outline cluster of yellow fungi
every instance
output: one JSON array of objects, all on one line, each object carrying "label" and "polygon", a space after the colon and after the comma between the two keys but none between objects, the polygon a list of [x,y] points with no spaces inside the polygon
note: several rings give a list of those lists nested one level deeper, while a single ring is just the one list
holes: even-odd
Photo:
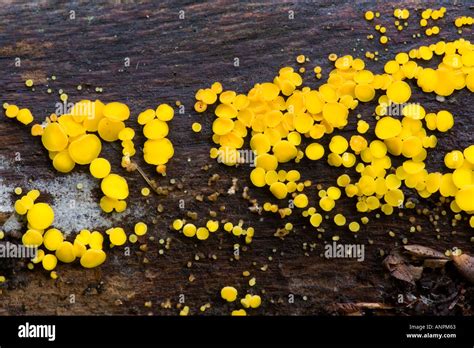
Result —
[{"label": "cluster of yellow fungi", "polygon": [[[102,141],[111,143],[120,140],[122,148],[122,167],[131,170],[131,157],[135,155],[136,151],[133,141],[136,132],[132,128],[125,125],[130,116],[130,110],[126,104],[118,102],[104,104],[99,100],[82,100],[72,106],[68,113],[59,116],[54,114],[47,118],[45,124],[34,124],[31,129],[32,136],[41,136],[42,144],[48,152],[54,168],[60,173],[70,173],[78,165],[88,165],[90,172],[93,177],[101,180],[101,188],[104,195],[99,202],[103,212],[109,213],[113,211],[123,212],[127,206],[125,199],[130,195],[127,181],[123,176],[111,172],[111,164],[107,159],[100,157],[102,149]],[[143,126],[143,132],[147,139],[144,145],[144,158],[147,163],[156,165],[159,173],[165,174],[166,169],[165,165],[174,153],[173,145],[166,137],[168,133],[168,126],[166,122],[171,120],[175,114],[173,108],[166,104],[160,104],[156,110],[149,109],[141,113],[138,117],[138,123]],[[20,109],[15,105],[5,104],[5,113],[8,118],[16,118],[26,125],[33,122],[33,117],[29,109]]]},{"label": "cluster of yellow fungi", "polygon": [[[427,172],[425,161],[429,150],[437,146],[436,132],[448,132],[454,125],[454,116],[447,110],[426,111],[422,105],[411,100],[413,83],[424,92],[446,97],[464,88],[474,92],[474,46],[468,41],[461,39],[452,42],[441,42],[400,53],[385,64],[383,73],[377,74],[367,69],[363,60],[348,55],[336,58],[327,82],[314,89],[303,85],[302,76],[290,67],[282,67],[272,82],[257,83],[246,95],[228,90],[224,91],[220,83],[215,83],[209,88],[197,91],[195,109],[199,112],[206,111],[209,105],[216,103],[212,141],[219,146],[211,148],[210,157],[215,159],[224,152],[233,156],[222,156],[230,166],[241,164],[240,153],[244,146],[244,139],[249,136],[250,149],[256,153],[256,166],[250,173],[250,179],[255,187],[267,187],[278,200],[287,200],[287,207],[280,208],[267,202],[264,210],[279,211],[282,217],[289,215],[294,207],[304,209],[302,215],[309,217],[312,225],[318,228],[324,217],[316,211],[330,212],[342,194],[357,198],[356,207],[359,212],[381,211],[389,216],[396,207],[403,207],[406,203],[402,186],[416,190],[420,196],[426,198],[437,192],[446,199],[452,198],[450,206],[453,212],[474,214],[474,145],[446,154],[445,162],[448,170],[444,172]],[[330,166],[356,169],[357,178],[344,173],[338,178],[337,185],[326,189],[318,188],[317,195],[305,193],[312,183],[308,180],[303,180],[298,170],[291,168],[291,163],[299,163],[304,157],[311,161],[326,160]],[[370,141],[363,135],[369,128],[369,124],[361,119],[357,124],[357,134],[348,137],[334,133],[347,127],[350,112],[360,104],[373,101],[378,102],[374,112],[376,123],[374,131],[376,139]],[[418,65],[417,60],[428,61],[437,56],[441,61],[435,69]],[[361,225],[355,221],[348,224],[349,231],[357,232]],[[331,136],[328,149],[318,141],[326,135]],[[393,167],[392,157],[402,157],[402,165]],[[337,217],[334,222],[340,226],[346,224],[345,218]],[[309,205],[312,197],[319,201],[318,207]]]},{"label": "cluster of yellow fungi", "polygon": [[[232,316],[247,316],[246,309],[252,309],[260,307],[262,300],[260,296],[251,294],[247,294],[240,300],[241,306],[245,307],[237,310],[233,310],[231,313]],[[226,286],[221,289],[221,298],[228,302],[233,302],[237,300],[238,292],[236,288],[231,286]]]},{"label": "cluster of yellow fungi", "polygon": [[[219,221],[215,220],[208,220],[205,226],[199,227],[192,223],[188,223],[182,219],[175,219],[172,224],[172,229],[176,231],[181,231],[184,236],[191,238],[195,237],[199,240],[205,240],[209,238],[210,234],[218,231],[220,227]],[[239,221],[239,223],[235,225],[231,222],[227,222],[223,223],[223,230],[235,236],[239,237],[241,236],[245,238],[246,244],[250,244],[254,235],[255,229],[252,227],[243,228],[243,221]]]},{"label": "cluster of yellow fungi", "polygon": [[[27,221],[27,230],[22,236],[22,244],[28,247],[36,247],[36,257],[32,259],[28,267],[33,270],[35,264],[41,264],[44,269],[51,272],[51,278],[56,279],[58,274],[54,271],[59,261],[63,263],[71,263],[78,259],[84,268],[93,268],[102,264],[106,259],[106,254],[103,247],[104,239],[104,234],[98,231],[81,230],[75,237],[73,241],[67,241],[65,235],[58,229],[53,227],[55,215],[51,206],[46,203],[35,203],[41,194],[38,190],[31,190],[16,201],[14,206],[15,212],[21,216],[25,216]],[[105,234],[109,236],[110,247],[124,245],[127,241],[127,235],[123,228],[117,227],[105,230]],[[143,222],[139,222],[135,225],[134,232],[128,236],[128,240],[133,243],[137,241],[138,237],[146,234],[147,230],[147,226]]]}]

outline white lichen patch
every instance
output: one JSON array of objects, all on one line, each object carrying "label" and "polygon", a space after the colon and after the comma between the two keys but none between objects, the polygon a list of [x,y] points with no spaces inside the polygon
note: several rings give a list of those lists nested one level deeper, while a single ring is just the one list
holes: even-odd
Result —
[{"label": "white lichen patch", "polygon": [[0,213],[4,213],[11,212],[13,209],[13,205],[11,195],[14,189],[14,187],[9,186],[5,185],[1,179],[0,180]]},{"label": "white lichen patch", "polygon": [[[74,173],[63,176],[59,176],[53,179],[41,179],[35,180],[28,185],[27,190],[38,189],[42,194],[46,193],[53,198],[50,203],[55,213],[54,227],[60,229],[65,235],[78,233],[81,229],[98,230],[102,232],[104,228],[122,225],[124,218],[128,217],[131,213],[130,207],[122,213],[105,214],[101,209],[99,205],[100,194],[99,181],[93,179],[90,175],[78,173]],[[133,213],[134,216],[140,215],[140,211]],[[78,184],[82,187],[78,190]],[[39,201],[42,200],[40,195]]]}]

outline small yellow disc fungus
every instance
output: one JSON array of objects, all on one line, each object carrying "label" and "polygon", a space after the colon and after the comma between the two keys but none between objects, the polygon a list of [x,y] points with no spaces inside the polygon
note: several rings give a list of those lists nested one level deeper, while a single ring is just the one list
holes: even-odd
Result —
[{"label": "small yellow disc fungus", "polygon": [[77,137],[86,133],[86,130],[83,125],[75,121],[73,116],[69,114],[67,114],[60,116],[57,120],[59,125],[61,125],[64,129],[67,135],[73,138]]},{"label": "small yellow disc fungus", "polygon": [[122,200],[128,198],[129,192],[127,181],[122,177],[116,174],[110,174],[102,180],[101,187],[103,193],[110,198]]},{"label": "small yellow disc fungus", "polygon": [[53,270],[56,266],[57,264],[57,260],[56,256],[51,254],[48,254],[44,256],[42,262],[43,268],[48,271],[49,271]]},{"label": "small yellow disc fungus", "polygon": [[463,165],[464,161],[464,156],[462,152],[458,150],[455,150],[450,152],[445,155],[444,162],[447,168],[454,169],[460,168]]},{"label": "small yellow disc fungus", "polygon": [[422,141],[419,137],[414,136],[410,136],[403,140],[402,147],[402,152],[403,156],[410,158],[412,158],[416,156],[423,150],[423,146]]},{"label": "small yellow disc fungus", "polygon": [[271,145],[269,138],[265,135],[261,133],[260,134],[256,134],[251,138],[250,143],[250,147],[254,150],[256,151],[257,155],[263,154],[269,152]]},{"label": "small yellow disc fungus", "polygon": [[91,173],[93,177],[100,179],[104,178],[110,174],[111,168],[110,162],[107,159],[103,158],[96,158],[90,163],[90,167],[89,168]]},{"label": "small yellow disc fungus", "polygon": [[75,166],[75,162],[73,160],[70,156],[68,150],[62,150],[54,156],[53,161],[53,167],[58,171],[62,173],[67,173],[73,170]]},{"label": "small yellow disc fungus", "polygon": [[441,132],[445,132],[452,128],[454,124],[454,121],[453,116],[450,112],[445,110],[440,110],[436,115],[436,126],[437,130]]},{"label": "small yellow disc fungus", "polygon": [[63,241],[58,247],[55,252],[55,254],[58,260],[65,263],[70,263],[74,261],[76,256],[75,255],[73,244],[67,241]]},{"label": "small yellow disc fungus", "polygon": [[350,184],[351,180],[348,174],[343,174],[337,178],[337,184],[341,187],[345,187]]},{"label": "small yellow disc fungus", "polygon": [[240,309],[238,310],[234,310],[231,312],[231,316],[246,316],[247,314],[245,310],[244,309]]},{"label": "small yellow disc fungus", "polygon": [[305,96],[305,105],[308,111],[313,114],[317,114],[321,112],[323,108],[324,103],[321,99],[318,92],[316,91],[309,91]]},{"label": "small yellow disc fungus", "polygon": [[80,259],[87,249],[85,245],[81,242],[78,240],[76,239],[74,240],[73,249],[75,257],[79,257]]},{"label": "small yellow disc fungus", "polygon": [[158,106],[156,110],[156,115],[159,120],[167,122],[172,120],[174,116],[174,109],[170,106],[167,104],[162,104]]},{"label": "small yellow disc fungus", "polygon": [[64,237],[62,233],[57,229],[53,228],[48,230],[47,230],[44,235],[44,244],[45,248],[51,251],[54,251],[58,249],[58,248],[64,240]]},{"label": "small yellow disc fungus", "polygon": [[103,236],[100,232],[96,231],[93,231],[90,235],[89,241],[89,245],[91,249],[98,249],[96,250],[102,249],[103,240],[104,240]]},{"label": "small yellow disc fungus", "polygon": [[341,214],[336,214],[334,217],[334,221],[337,226],[344,226],[346,223],[346,218]]},{"label": "small yellow disc fungus", "polygon": [[104,140],[108,142],[113,142],[119,139],[118,136],[121,131],[125,128],[125,123],[122,121],[115,121],[111,119],[103,117],[98,124],[98,132],[100,137]]},{"label": "small yellow disc fungus", "polygon": [[222,93],[223,89],[223,87],[221,83],[219,82],[215,82],[211,85],[211,89],[214,93],[218,94]]},{"label": "small yellow disc fungus", "polygon": [[203,227],[199,227],[198,229],[197,227],[196,235],[197,239],[201,240],[205,240],[208,239],[209,235],[209,230],[207,228]]},{"label": "small yellow disc fungus", "polygon": [[414,103],[409,103],[405,105],[404,105],[402,109],[402,114],[406,117],[417,120],[423,119],[426,115],[426,111],[425,110],[420,104]]},{"label": "small yellow disc fungus", "polygon": [[229,302],[232,302],[236,300],[238,293],[236,288],[229,286],[227,286],[221,289],[221,297],[225,300]]},{"label": "small yellow disc fungus", "polygon": [[210,220],[206,222],[206,228],[211,232],[215,232],[217,231],[219,227],[219,223],[218,221]]},{"label": "small yellow disc fungus", "polygon": [[306,58],[304,55],[298,55],[296,58],[297,63],[301,64],[305,62]]},{"label": "small yellow disc fungus", "polygon": [[465,158],[470,164],[474,164],[474,145],[470,145],[470,146],[464,149],[463,154]]},{"label": "small yellow disc fungus", "polygon": [[265,176],[265,170],[262,168],[258,167],[258,168],[253,169],[250,174],[250,179],[254,186],[258,187],[262,187],[266,185]]},{"label": "small yellow disc fungus", "polygon": [[212,127],[213,132],[218,135],[224,135],[230,132],[234,127],[234,122],[229,118],[225,118],[221,117],[214,120]]},{"label": "small yellow disc fungus", "polygon": [[411,175],[416,174],[422,171],[425,167],[425,163],[423,162],[415,162],[411,160],[407,161],[405,161],[402,166],[403,166],[403,169],[406,173]]},{"label": "small yellow disc fungus", "polygon": [[26,196],[32,200],[34,202],[40,195],[40,194],[39,190],[35,190],[37,189],[33,190],[32,190],[28,192]]},{"label": "small yellow disc fungus", "polygon": [[107,213],[109,213],[113,211],[117,204],[118,200],[105,196],[103,196],[100,200],[100,206],[103,211]]},{"label": "small yellow disc fungus", "polygon": [[146,234],[148,229],[148,228],[146,224],[142,222],[137,222],[134,227],[134,231],[137,236],[141,236]]},{"label": "small yellow disc fungus", "polygon": [[200,132],[201,132],[202,128],[202,125],[200,123],[196,122],[195,121],[192,125],[192,130],[197,133]]},{"label": "small yellow disc fungus", "polygon": [[44,130],[42,137],[42,142],[45,148],[49,151],[58,152],[63,150],[67,147],[68,143],[68,137],[65,130],[62,126],[57,123],[50,123]]},{"label": "small yellow disc fungus", "polygon": [[363,102],[368,102],[375,98],[375,90],[372,85],[368,84],[357,84],[354,90],[355,96],[356,98]]},{"label": "small yellow disc fungus", "polygon": [[80,264],[85,268],[92,268],[96,267],[100,265],[105,261],[106,257],[105,251],[93,249],[89,249],[85,251],[80,260]]},{"label": "small yellow disc fungus", "polygon": [[311,143],[306,147],[305,152],[306,156],[311,160],[317,160],[323,157],[324,155],[324,148],[321,144],[317,143]]},{"label": "small yellow disc fungus", "polygon": [[44,230],[49,227],[53,223],[54,219],[54,212],[52,208],[48,204],[44,203],[35,203],[32,208],[28,210],[27,217],[28,222],[32,228],[39,230]]},{"label": "small yellow disc fungus", "polygon": [[278,162],[276,157],[274,155],[268,154],[261,154],[263,155],[258,155],[256,158],[256,166],[260,168],[263,168],[265,171],[276,170],[278,166]]},{"label": "small yellow disc fungus", "polygon": [[455,196],[455,200],[460,209],[461,209],[465,211],[470,212],[474,211],[474,185],[468,185],[458,191]]},{"label": "small yellow disc fungus", "polygon": [[330,142],[329,147],[332,152],[337,154],[341,154],[347,150],[349,144],[347,140],[343,137],[338,135],[334,136],[333,136]]},{"label": "small yellow disc fungus", "polygon": [[262,301],[260,296],[258,295],[254,295],[250,297],[249,304],[251,308],[256,308],[260,307]]},{"label": "small yellow disc fungus", "polygon": [[349,143],[351,148],[354,152],[358,154],[359,153],[363,150],[366,149],[368,145],[367,140],[363,137],[359,135],[353,135],[351,138]]},{"label": "small yellow disc fungus", "polygon": [[402,127],[401,122],[397,119],[387,116],[380,119],[377,123],[375,129],[375,133],[378,138],[383,140],[391,138],[396,136],[400,134]]},{"label": "small yellow disc fungus", "polygon": [[162,121],[158,119],[154,119],[146,124],[143,129],[143,132],[146,138],[151,139],[159,139],[163,138],[167,136],[169,132],[169,128],[166,122]]},{"label": "small yellow disc fungus", "polygon": [[172,144],[170,140],[166,138],[162,138],[164,139],[149,140],[145,142],[144,147],[144,158],[147,163],[157,165],[166,164],[170,158],[174,156],[174,149]]},{"label": "small yellow disc fungus", "polygon": [[270,190],[273,195],[277,198],[279,199],[283,199],[287,197],[288,192],[287,188],[285,184],[280,182],[276,182],[270,185]]},{"label": "small yellow disc fungus", "polygon": [[127,105],[123,103],[117,102],[113,102],[106,104],[104,108],[103,109],[103,115],[107,118],[116,121],[124,121],[128,119],[130,115],[130,111]]},{"label": "small yellow disc fungus", "polygon": [[233,228],[233,224],[230,222],[226,222],[224,225],[224,230],[228,232],[231,232]]},{"label": "small yellow disc fungus", "polygon": [[5,111],[5,115],[9,118],[13,118],[17,117],[19,110],[18,106],[14,105],[8,105]]},{"label": "small yellow disc fungus", "polygon": [[319,204],[321,208],[325,211],[329,211],[333,209],[335,205],[335,201],[332,199],[328,197],[324,197],[320,199]]},{"label": "small yellow disc fungus", "polygon": [[298,208],[305,208],[308,204],[308,198],[305,194],[301,193],[294,197],[293,201],[295,206]]},{"label": "small yellow disc fungus", "polygon": [[133,139],[135,135],[135,131],[132,128],[126,127],[119,132],[118,137],[121,141],[132,140]]},{"label": "small yellow disc fungus", "polygon": [[82,165],[90,164],[93,160],[97,158],[101,152],[102,146],[100,139],[94,134],[86,134],[75,140],[70,144],[68,148],[69,154],[72,160],[76,163]]},{"label": "small yellow disc fungus", "polygon": [[310,216],[310,222],[313,227],[319,227],[322,221],[322,217],[321,214],[317,213]]},{"label": "small yellow disc fungus", "polygon": [[183,234],[187,237],[194,237],[196,233],[197,229],[195,225],[190,223],[184,225],[183,230]]},{"label": "small yellow disc fungus", "polygon": [[349,223],[349,230],[352,232],[358,232],[360,229],[360,225],[359,223],[354,221],[354,222]]},{"label": "small yellow disc fungus", "polygon": [[375,16],[373,11],[366,11],[364,15],[365,19],[368,21],[369,21],[373,20]]},{"label": "small yellow disc fungus", "polygon": [[201,101],[208,105],[214,104],[217,100],[217,94],[212,89],[208,88],[209,89],[204,89],[200,94]]},{"label": "small yellow disc fungus", "polygon": [[341,196],[341,191],[338,187],[332,186],[328,188],[327,193],[327,197],[331,198],[333,200],[338,200]]},{"label": "small yellow disc fungus", "polygon": [[472,171],[469,169],[459,168],[453,171],[452,177],[454,184],[460,189],[461,189],[472,184],[473,182],[472,176],[473,178]]},{"label": "small yellow disc fungus", "polygon": [[41,233],[36,230],[30,229],[22,236],[22,243],[26,246],[36,246],[36,247],[40,246],[43,242],[43,237]]},{"label": "small yellow disc fungus", "polygon": [[399,189],[392,189],[394,190],[390,190],[385,194],[384,199],[390,206],[394,207],[398,207],[402,205],[404,201],[404,196],[403,192]]},{"label": "small yellow disc fungus", "polygon": [[279,140],[273,147],[273,152],[279,163],[285,163],[291,160],[296,157],[297,153],[297,150],[295,146],[288,141],[286,140]]},{"label": "small yellow disc fungus", "polygon": [[124,232],[123,228],[113,228],[110,232],[109,237],[110,241],[113,245],[120,246],[126,243],[127,239],[127,237],[125,231]]},{"label": "small yellow disc fungus", "polygon": [[143,125],[147,124],[149,122],[155,118],[156,114],[155,115],[155,110],[151,109],[147,109],[139,114],[137,120],[138,124]]},{"label": "small yellow disc fungus", "polygon": [[179,219],[177,219],[173,221],[172,225],[173,229],[177,231],[181,229],[182,228],[184,223],[183,224],[183,220]]},{"label": "small yellow disc fungus", "polygon": [[411,95],[411,89],[409,85],[405,82],[403,81],[396,81],[391,84],[390,85],[387,90],[387,95],[390,100],[396,103],[401,104],[406,102],[410,99]]},{"label": "small yellow disc fungus", "polygon": [[19,110],[17,115],[16,117],[18,121],[25,125],[27,125],[31,123],[34,119],[32,114],[30,110],[25,108]]}]

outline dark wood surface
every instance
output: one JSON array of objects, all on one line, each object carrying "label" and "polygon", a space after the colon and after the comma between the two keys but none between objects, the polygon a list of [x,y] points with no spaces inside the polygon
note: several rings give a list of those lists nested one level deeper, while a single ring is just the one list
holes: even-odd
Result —
[{"label": "dark wood surface", "polygon": [[[441,39],[450,40],[460,37],[453,25],[453,18],[473,14],[468,1],[446,2],[447,16],[438,22],[442,30],[438,37],[411,37],[419,31],[420,8],[440,6],[435,2],[401,1],[378,2],[330,1],[287,3],[242,3],[219,1],[204,3],[163,1],[102,3],[42,1],[30,4],[3,3],[0,9],[0,100],[30,108],[39,121],[54,111],[58,89],[63,88],[72,101],[98,98],[104,101],[122,101],[129,105],[133,115],[128,123],[137,130],[136,146],[142,146],[144,138],[134,120],[139,112],[165,102],[172,104],[179,99],[186,107],[185,115],[177,115],[170,125],[170,137],[175,147],[175,157],[169,162],[167,178],[158,177],[151,166],[145,164],[139,152],[135,158],[148,175],[164,186],[171,186],[168,179],[175,178],[184,188],[171,187],[168,196],[141,197],[139,190],[146,184],[138,173],[127,174],[120,167],[120,155],[109,145],[102,151],[118,172],[127,177],[131,190],[128,209],[143,213],[150,228],[147,238],[140,239],[149,246],[146,252],[139,251],[139,242],[132,247],[132,255],[126,258],[121,250],[109,250],[107,263],[95,270],[84,270],[78,265],[60,265],[57,270],[60,278],[55,282],[40,268],[29,272],[22,261],[0,260],[0,272],[9,280],[1,286],[0,314],[177,314],[178,295],[183,294],[192,314],[199,313],[200,305],[212,303],[206,314],[228,314],[239,305],[224,303],[219,296],[220,289],[227,285],[235,286],[242,295],[251,289],[241,272],[248,270],[258,283],[249,291],[263,295],[263,305],[252,314],[332,314],[337,303],[379,303],[395,307],[389,310],[375,310],[375,314],[472,314],[472,289],[454,269],[427,271],[418,285],[411,286],[393,279],[383,267],[381,251],[387,254],[406,237],[410,243],[432,247],[441,251],[457,246],[472,254],[472,231],[464,219],[452,228],[449,207],[437,207],[438,196],[420,200],[417,209],[429,209],[430,215],[418,214],[416,210],[405,209],[390,216],[368,214],[372,221],[356,235],[327,221],[321,239],[305,219],[295,214],[285,221],[272,214],[255,215],[248,210],[248,202],[241,197],[243,187],[249,186],[249,167],[229,168],[209,160],[212,113],[197,115],[192,108],[195,90],[220,80],[226,88],[246,93],[254,83],[272,80],[280,67],[295,64],[295,56],[305,54],[310,58],[304,84],[314,87],[322,83],[313,78],[312,67],[322,65],[325,79],[330,68],[327,56],[331,53],[363,56],[366,50],[379,52],[379,62],[367,61],[368,68],[380,72],[384,63],[396,53]],[[35,180],[51,180],[57,176],[38,138],[31,137],[28,128],[4,117],[0,123],[0,154],[7,165],[0,169],[2,185],[35,187]],[[433,94],[414,93],[414,98],[432,112],[447,107],[455,116],[455,126],[449,133],[439,134],[439,146],[427,156],[430,170],[443,170],[443,156],[447,151],[472,145],[472,95],[465,90],[456,93],[444,103],[437,102]],[[234,244],[240,241],[222,231],[199,243],[169,230],[170,221],[191,211],[198,212],[198,223],[207,220],[209,210],[218,210],[221,205],[226,209],[217,216],[236,222],[240,219],[256,229],[254,241],[238,260],[232,260]],[[343,243],[364,243],[366,250],[365,262],[321,258],[324,245],[337,233]],[[331,168],[326,163],[302,161],[300,167],[304,177],[324,186],[334,185],[336,178],[345,170]],[[369,34],[379,35],[362,17],[366,9],[378,10],[391,38],[387,47],[365,37]],[[339,133],[348,136],[354,133],[357,112],[374,127],[373,102],[351,111],[349,126]],[[411,12],[409,28],[395,33],[392,13],[395,7],[408,7]],[[335,210],[353,219],[360,218],[353,200],[341,199]],[[284,240],[272,236],[288,220],[296,227]],[[252,188],[250,194],[261,202],[274,201],[266,190]],[[216,191],[222,193],[216,202],[194,200],[197,194],[208,195]],[[159,238],[171,238],[171,248],[159,256]],[[132,213],[119,224],[130,230],[136,221]],[[423,228],[421,232],[409,233],[411,216]],[[203,123],[203,132],[195,135],[190,128],[194,120]],[[238,193],[226,195],[233,178],[238,178]],[[33,93],[23,85],[27,78],[35,79],[36,89]],[[209,177],[217,172],[221,179],[214,185],[208,186]],[[441,216],[436,227],[429,218],[433,213]],[[185,200],[186,210],[178,210],[179,199]],[[471,28],[465,28],[463,37],[472,38]],[[417,193],[406,189],[406,197],[415,198]],[[397,304],[398,294],[405,296],[405,303]],[[13,161],[16,152],[21,152],[21,162]],[[15,67],[15,57],[21,57],[21,67]],[[55,91],[52,95],[46,93],[46,83]],[[5,221],[11,214],[2,212],[0,221]],[[435,302],[423,306],[423,296]],[[164,213],[157,213],[157,204],[164,205]],[[74,172],[87,173],[87,168],[76,168]],[[104,88],[103,94],[94,92],[96,86]],[[129,57],[131,67],[124,67],[124,60]],[[76,303],[70,304],[70,294],[75,294]],[[294,11],[294,20],[288,19],[288,11]],[[162,308],[169,299],[173,308]],[[99,199],[99,189],[95,189],[94,201]],[[388,230],[396,231],[396,237],[389,237]],[[291,293],[295,298],[294,304],[287,301]],[[234,67],[234,58],[239,58],[240,66]],[[208,171],[200,169],[207,164],[212,165]],[[75,11],[75,19],[70,19],[70,10]],[[184,11],[185,19],[179,19],[180,10]],[[45,200],[54,201],[54,195],[48,195]],[[317,194],[313,186],[312,203]],[[143,305],[151,300],[151,308]],[[57,81],[46,80],[53,75]]]}]

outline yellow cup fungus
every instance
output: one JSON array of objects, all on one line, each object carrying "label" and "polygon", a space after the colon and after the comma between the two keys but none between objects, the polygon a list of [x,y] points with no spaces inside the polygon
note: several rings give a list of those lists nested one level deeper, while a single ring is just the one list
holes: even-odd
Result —
[{"label": "yellow cup fungus", "polygon": [[111,171],[111,167],[110,163],[107,159],[103,158],[96,158],[91,161],[89,168],[90,171],[92,176],[99,179],[103,179],[109,175]]},{"label": "yellow cup fungus", "polygon": [[109,230],[109,235],[110,241],[113,245],[120,246],[126,243],[127,239],[127,237],[125,232],[122,228],[116,227],[118,228],[113,228]]},{"label": "yellow cup fungus", "polygon": [[44,203],[36,203],[29,209],[27,214],[27,218],[29,225],[35,229],[40,230],[44,230],[49,227],[53,223],[54,219],[54,212],[52,208],[48,204]]},{"label": "yellow cup fungus", "polygon": [[56,123],[50,123],[44,130],[42,137],[42,141],[43,145],[48,151],[57,152],[64,150],[68,145],[68,137],[66,132],[60,124]]},{"label": "yellow cup fungus", "polygon": [[117,102],[112,102],[107,104],[106,104],[103,109],[103,114],[105,117],[114,121],[124,121],[128,119],[130,115],[130,111],[127,105],[123,103]]},{"label": "yellow cup fungus", "polygon": [[89,249],[85,251],[80,260],[80,264],[85,268],[94,268],[100,265],[104,262],[106,258],[106,253],[102,250],[93,249]]},{"label": "yellow cup fungus", "polygon": [[120,200],[125,199],[129,196],[129,191],[127,182],[124,178],[117,174],[110,174],[104,178],[101,183],[101,188],[103,193],[108,197]]},{"label": "yellow cup fungus", "polygon": [[221,297],[225,300],[229,302],[233,302],[236,300],[238,293],[236,288],[229,286],[227,286],[221,289]]},{"label": "yellow cup fungus", "polygon": [[85,165],[89,164],[98,157],[101,151],[102,147],[100,139],[94,134],[86,134],[71,142],[68,148],[71,159],[76,163],[81,165]]}]

